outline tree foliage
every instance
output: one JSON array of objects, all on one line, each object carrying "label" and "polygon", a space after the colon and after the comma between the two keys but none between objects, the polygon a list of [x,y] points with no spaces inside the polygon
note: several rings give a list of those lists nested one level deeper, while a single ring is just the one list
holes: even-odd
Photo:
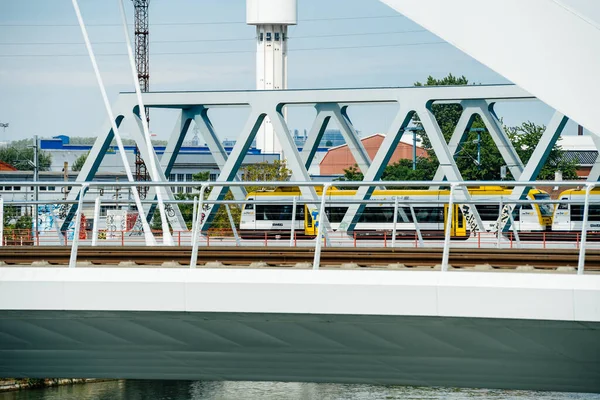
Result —
[{"label": "tree foliage", "polygon": [[[501,180],[501,167],[506,164],[490,134],[479,116],[475,116],[472,121],[471,128],[466,134],[455,155],[457,166],[464,180]],[[428,158],[421,158],[417,160],[417,171],[412,171],[412,160],[402,160],[387,167],[382,176],[382,180],[432,180],[439,163],[433,150],[429,139],[423,130],[419,116],[415,114],[413,118],[413,124],[420,129],[419,134],[422,140],[422,145],[428,152]],[[504,127],[517,153],[524,164],[529,160],[546,127],[540,126],[532,122],[526,122],[519,126],[513,127]],[[543,168],[538,176],[540,180],[553,179],[556,171],[561,170],[565,179],[573,179],[577,177],[575,163],[564,160],[564,153],[558,142],[553,148]],[[460,118],[462,107],[458,104],[433,104],[431,108],[446,141],[449,141]],[[425,83],[416,82],[414,86],[442,86],[446,85],[457,86],[470,84],[465,76],[456,77],[450,74],[442,79],[436,79],[430,76]],[[353,166],[344,171],[344,176],[339,180],[362,180],[362,174]],[[510,175],[506,178],[512,179]]]},{"label": "tree foliage", "polygon": [[[0,160],[13,166],[19,170],[34,170],[34,166],[32,165],[34,158],[34,148],[22,147],[9,146],[0,149]],[[40,171],[48,171],[51,165],[51,154],[43,151],[38,151],[38,165]]]},{"label": "tree foliage", "polygon": [[[519,126],[506,128],[512,143],[524,164],[528,162],[541,138],[546,128],[544,125],[540,126],[530,121],[528,121]],[[564,152],[558,142],[551,151],[545,164],[538,175],[538,180],[553,180],[555,176],[555,171],[561,171],[564,179],[577,179],[576,160],[568,161],[564,159]]]},{"label": "tree foliage", "polygon": [[77,158],[73,163],[71,167],[71,170],[76,172],[81,171],[82,168],[86,161],[89,154],[89,152],[87,153],[82,155]]},{"label": "tree foliage", "polygon": [[28,236],[32,229],[32,217],[29,215],[21,215],[21,207],[9,206],[5,206],[3,219],[4,229],[4,235],[8,240],[14,236],[17,237],[28,237]]}]

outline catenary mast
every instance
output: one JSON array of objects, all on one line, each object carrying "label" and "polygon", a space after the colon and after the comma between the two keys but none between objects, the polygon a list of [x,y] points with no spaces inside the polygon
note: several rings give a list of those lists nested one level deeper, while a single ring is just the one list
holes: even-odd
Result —
[{"label": "catenary mast", "polygon": [[[257,46],[256,61],[256,89],[261,90],[278,90],[287,89],[287,57],[288,25],[297,25],[297,0],[247,0],[247,25],[256,25],[256,42]],[[281,146],[275,135],[270,120],[266,118],[256,137],[256,146],[264,153],[278,153],[283,156]]]}]

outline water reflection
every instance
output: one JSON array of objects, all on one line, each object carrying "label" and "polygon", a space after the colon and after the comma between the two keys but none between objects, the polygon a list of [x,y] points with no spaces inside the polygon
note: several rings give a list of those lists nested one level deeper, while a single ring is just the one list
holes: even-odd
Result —
[{"label": "water reflection", "polygon": [[12,392],[0,393],[0,400],[179,400],[189,400],[270,399],[285,400],[289,399],[316,400],[371,400],[422,399],[434,400],[491,399],[499,400],[518,399],[551,400],[600,400],[600,394],[578,394],[545,392],[442,388],[330,384],[265,382],[218,382],[196,381],[151,381],[132,380],[128,381],[110,381]]}]

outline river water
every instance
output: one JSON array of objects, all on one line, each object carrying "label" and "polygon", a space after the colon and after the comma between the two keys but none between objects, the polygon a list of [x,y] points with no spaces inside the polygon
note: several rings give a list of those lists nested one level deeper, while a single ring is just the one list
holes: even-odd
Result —
[{"label": "river water", "polygon": [[124,380],[92,383],[0,393],[0,400],[193,400],[208,399],[212,400],[247,399],[286,400],[290,399],[313,400],[374,400],[417,399],[438,400],[487,399],[502,400],[506,399],[563,400],[600,400],[600,394],[584,394],[520,391],[473,389],[438,388],[366,385],[263,382],[218,382],[196,381],[149,381]]}]

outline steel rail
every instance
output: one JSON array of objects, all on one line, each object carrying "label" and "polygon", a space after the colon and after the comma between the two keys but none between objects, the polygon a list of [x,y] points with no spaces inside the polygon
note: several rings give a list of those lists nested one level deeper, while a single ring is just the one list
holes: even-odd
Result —
[{"label": "steel rail", "polygon": [[[456,248],[449,254],[449,264],[453,267],[471,267],[484,264],[497,268],[513,268],[526,265],[541,269],[554,269],[558,267],[577,267],[579,251],[575,249],[467,249]],[[408,267],[433,266],[441,264],[443,248],[410,249],[400,248],[328,248],[321,248],[320,265],[325,266],[342,266],[347,263],[367,267],[380,267],[392,264],[403,264]],[[263,247],[199,247],[197,261],[199,267],[216,261],[227,266],[247,266],[255,262],[263,262],[270,266],[293,266],[299,263],[305,263],[312,266],[315,250],[311,248],[272,247],[267,250]],[[165,262],[176,261],[184,267],[189,265],[192,248],[188,246],[180,247],[151,247],[141,246],[109,247],[94,247],[84,246],[79,248],[78,262],[90,262],[98,267],[117,265],[121,262],[132,261],[141,266],[146,265],[159,266]],[[41,255],[40,248],[24,246],[5,246],[0,249],[0,261],[13,266],[29,266],[34,262],[45,261],[53,265],[68,265],[70,254],[70,248],[65,246],[45,246]],[[586,271],[600,271],[600,250],[587,250],[586,255]]]}]

